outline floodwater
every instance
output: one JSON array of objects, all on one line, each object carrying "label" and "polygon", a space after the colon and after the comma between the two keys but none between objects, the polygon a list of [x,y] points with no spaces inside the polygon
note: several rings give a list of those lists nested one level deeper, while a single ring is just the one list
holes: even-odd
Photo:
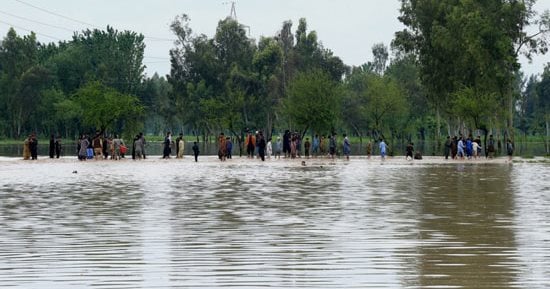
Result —
[{"label": "floodwater", "polygon": [[236,159],[222,163],[211,157],[202,157],[196,164],[188,157],[183,160],[111,161],[41,160],[34,162],[0,157],[0,288],[261,288],[550,288],[550,163],[463,162],[421,161],[410,162],[391,160],[382,164],[379,160],[353,159],[349,161],[308,160],[305,167],[298,161],[251,161]]}]

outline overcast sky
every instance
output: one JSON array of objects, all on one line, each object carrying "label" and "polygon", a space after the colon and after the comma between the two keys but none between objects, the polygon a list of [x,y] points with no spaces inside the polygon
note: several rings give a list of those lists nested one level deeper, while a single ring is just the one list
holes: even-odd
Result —
[{"label": "overcast sky", "polygon": [[[190,26],[196,34],[205,34],[211,37],[214,33],[219,20],[228,16],[231,8],[230,1],[215,0],[41,0],[1,0],[0,11],[0,33],[4,38],[10,26],[14,27],[19,34],[28,34],[28,29],[36,32],[41,42],[55,42],[70,39],[74,31],[90,28],[103,28],[108,24],[119,30],[132,30],[146,35],[145,65],[147,66],[146,73],[150,76],[157,72],[161,75],[168,75],[170,68],[168,50],[174,46],[172,42],[167,40],[174,38],[169,29],[169,24],[175,16],[184,13],[190,16],[191,20]],[[360,65],[372,59],[371,48],[373,44],[382,42],[389,46],[395,32],[404,28],[398,20],[400,1],[393,0],[239,0],[236,3],[236,13],[240,23],[250,26],[251,36],[257,40],[261,36],[273,36],[281,27],[284,20],[292,20],[295,30],[299,19],[303,17],[307,20],[309,30],[316,30],[319,39],[326,48],[330,49],[348,65]],[[528,74],[541,73],[545,63],[550,62],[550,55],[536,57],[532,63],[522,60],[523,70]],[[535,9],[541,12],[550,8],[550,0],[539,0]]]}]

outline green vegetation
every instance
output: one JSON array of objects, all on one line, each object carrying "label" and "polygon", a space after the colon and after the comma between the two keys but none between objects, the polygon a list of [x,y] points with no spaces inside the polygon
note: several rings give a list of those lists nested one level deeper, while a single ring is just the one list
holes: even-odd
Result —
[{"label": "green vegetation", "polygon": [[319,41],[317,33],[309,29],[305,18],[300,20],[294,31],[292,22],[286,20],[275,36],[250,39],[244,26],[231,18],[219,21],[214,37],[193,34],[190,18],[184,14],[175,18],[170,27],[178,40],[170,51],[171,72],[166,78],[155,75],[148,77],[144,74],[143,53],[145,48],[143,35],[130,31],[118,31],[113,28],[88,30],[75,34],[72,40],[56,43],[39,43],[34,33],[20,37],[12,28],[0,43],[0,138],[19,139],[34,131],[43,138],[55,133],[72,140],[80,133],[89,133],[98,130],[110,133],[124,133],[126,138],[142,130],[152,139],[169,131],[207,139],[223,131],[241,143],[247,130],[264,130],[268,136],[289,129],[305,134],[347,133],[355,141],[386,139],[390,148],[413,140],[441,144],[446,135],[493,134],[499,140],[510,138],[517,142],[544,142],[550,154],[550,63],[540,75],[523,77],[518,59],[520,54],[547,53],[550,30],[550,13],[537,14],[533,9],[534,1],[402,0],[400,21],[407,27],[396,34],[390,50],[383,42],[372,46],[372,60],[358,67],[347,66]]}]

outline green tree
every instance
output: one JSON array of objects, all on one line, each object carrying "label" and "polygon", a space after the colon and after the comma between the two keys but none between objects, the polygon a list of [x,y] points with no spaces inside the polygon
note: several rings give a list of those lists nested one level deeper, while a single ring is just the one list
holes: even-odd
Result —
[{"label": "green tree", "polygon": [[[167,124],[172,124],[177,123],[177,119],[176,109],[172,102],[171,96],[173,95],[172,91],[172,87],[168,81],[164,78],[155,73],[152,77],[145,79],[142,84],[142,88],[138,96],[145,109],[146,116],[145,121],[145,129],[150,132],[156,135],[161,135],[163,134]],[[188,113],[192,113],[194,111],[188,111]]]},{"label": "green tree", "polygon": [[[80,107],[82,124],[90,129],[93,128],[102,132],[108,129],[124,129],[128,132],[133,133],[140,129],[142,124],[141,118],[144,111],[144,108],[137,97],[131,95],[123,94],[113,88],[108,87],[98,82],[90,82],[76,92],[73,101]],[[69,104],[66,106],[70,107],[73,105]]]},{"label": "green tree", "polygon": [[[89,68],[87,72],[92,74],[89,79],[94,80],[98,80],[109,86],[114,88],[122,93],[137,94],[144,77],[144,71],[143,58],[145,46],[143,35],[130,31],[119,31],[109,26],[104,30],[86,30],[79,34],[77,34],[73,37],[72,44],[78,46],[83,52],[85,57],[80,60],[85,61]],[[83,55],[80,51],[77,55]]]},{"label": "green tree", "polygon": [[34,33],[20,38],[12,27],[6,36],[3,40],[0,49],[0,107],[2,112],[2,116],[8,130],[3,133],[11,137],[19,138],[28,124],[32,112],[39,100],[39,89],[44,81],[40,78],[45,76],[46,72],[42,68],[38,66],[38,44]]},{"label": "green tree", "polygon": [[[425,140],[427,131],[429,130],[428,125],[433,118],[433,114],[427,99],[425,91],[420,79],[420,72],[415,60],[414,55],[406,54],[397,54],[385,71],[385,77],[389,77],[399,84],[405,96],[407,105],[409,109],[408,118],[404,121],[405,125],[401,127],[406,136],[407,140],[411,141],[415,132],[419,132],[421,140]],[[434,139],[438,132],[432,131]]]},{"label": "green tree", "polygon": [[[379,135],[385,138],[384,131],[391,131],[390,128],[397,127],[398,121],[406,120],[405,115],[407,111],[407,105],[405,97],[400,87],[393,79],[372,74],[370,75],[366,75],[366,91],[364,91],[367,101],[367,114],[370,120],[371,129],[376,139]],[[395,124],[395,126],[389,125],[391,124]]]},{"label": "green tree", "polygon": [[288,98],[283,101],[283,113],[296,127],[300,129],[302,136],[310,129],[315,132],[328,131],[334,131],[336,123],[341,112],[341,88],[340,83],[335,81],[325,72],[319,70],[315,70],[310,72],[305,72],[299,73],[291,83]]},{"label": "green tree", "polygon": [[261,110],[266,117],[266,136],[270,139],[276,116],[276,112],[274,108],[279,104],[284,95],[281,84],[282,79],[279,76],[281,75],[283,56],[283,49],[274,38],[261,38],[256,52],[253,59],[254,71],[256,71],[260,86],[258,92],[259,96],[259,102],[257,107]]},{"label": "green tree", "polygon": [[540,131],[541,135],[545,135],[546,151],[547,155],[550,154],[550,63],[546,65],[546,66],[540,82],[536,88],[537,94],[537,98],[534,102],[536,108],[533,113],[534,125],[537,128],[545,128],[546,132]]},{"label": "green tree", "polygon": [[[500,1],[496,0],[486,1],[460,0],[429,1],[421,0],[402,0],[400,21],[408,28],[397,33],[393,45],[399,47],[404,51],[415,53],[421,72],[421,78],[428,97],[438,116],[441,110],[455,118],[465,116],[455,115],[461,110],[453,110],[454,98],[465,94],[459,92],[466,87],[476,91],[476,95],[493,96],[500,107],[508,107],[510,111],[514,106],[515,76],[520,67],[518,60],[519,52],[523,51],[529,55],[535,52],[545,52],[547,47],[544,41],[548,28],[547,13],[537,22],[533,8],[534,0],[522,1]],[[539,24],[540,31],[531,36],[526,33],[527,27],[533,23]],[[501,112],[499,114],[508,120],[508,132],[512,133],[511,126],[512,114]],[[495,113],[487,108],[482,113]]]},{"label": "green tree", "polygon": [[366,76],[371,72],[363,70],[367,67],[354,67],[350,75],[344,80],[344,91],[342,103],[342,108],[345,113],[342,114],[342,122],[351,129],[356,135],[360,137],[360,142],[362,142],[363,136],[370,133],[368,131],[370,119],[368,115],[368,101],[366,92],[368,85]]}]

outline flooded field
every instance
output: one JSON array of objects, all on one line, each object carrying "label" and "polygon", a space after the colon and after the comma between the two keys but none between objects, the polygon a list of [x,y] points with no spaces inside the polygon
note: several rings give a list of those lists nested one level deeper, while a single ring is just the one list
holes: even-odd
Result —
[{"label": "flooded field", "polygon": [[550,163],[506,163],[502,161],[472,163],[435,161],[369,160],[361,158],[346,161],[310,160],[303,167],[300,161],[250,161],[238,159],[222,163],[211,157],[204,157],[196,164],[188,157],[182,161],[153,158],[143,161],[95,161],[79,162],[71,158],[33,162],[0,157],[0,288],[260,288],[550,288]]}]

